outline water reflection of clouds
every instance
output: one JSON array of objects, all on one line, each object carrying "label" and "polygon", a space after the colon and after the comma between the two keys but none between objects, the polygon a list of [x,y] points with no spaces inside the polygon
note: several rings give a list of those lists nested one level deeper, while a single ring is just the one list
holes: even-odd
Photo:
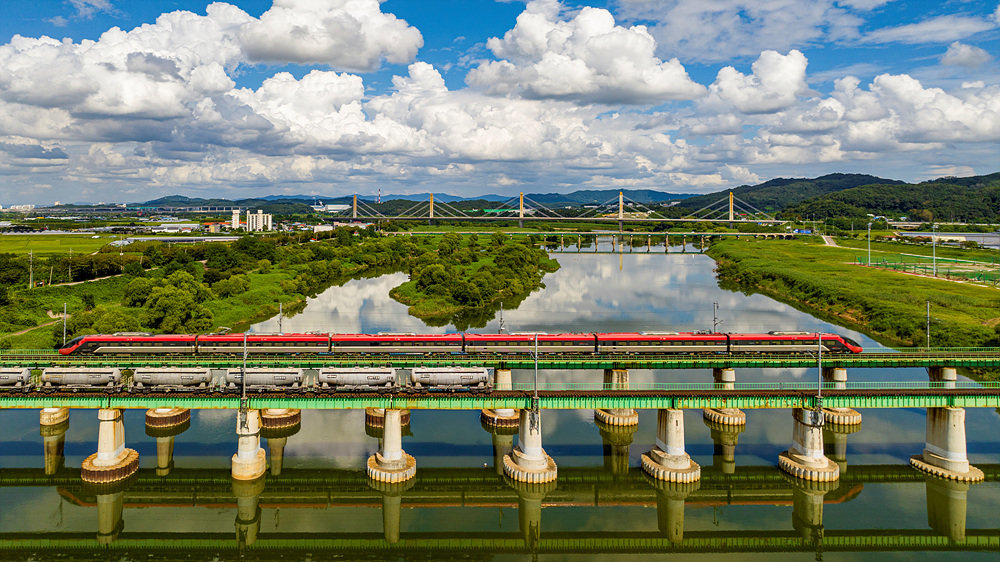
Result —
[{"label": "water reflection of clouds", "polygon": [[[286,332],[331,331],[343,333],[373,333],[381,331],[416,331],[428,333],[442,332],[446,330],[426,326],[422,321],[408,314],[406,306],[393,300],[389,295],[390,290],[406,281],[408,276],[404,273],[393,273],[370,279],[351,280],[342,286],[331,287],[316,297],[308,299],[306,307],[302,312],[282,321],[282,329]],[[275,317],[252,326],[253,331],[278,332],[278,321]]]},{"label": "water reflection of clouds", "polygon": [[[776,330],[835,331],[858,339],[870,347],[875,343],[853,331],[832,325],[762,295],[749,296],[719,289],[713,271],[714,262],[708,256],[693,254],[654,253],[595,255],[568,253],[552,254],[560,263],[561,269],[544,277],[545,288],[531,294],[514,310],[504,310],[503,317],[506,331],[684,331],[712,329],[713,302],[718,302],[722,331],[751,332]],[[405,273],[394,273],[371,279],[352,280],[340,287],[332,287],[308,301],[304,311],[282,322],[285,332],[310,331],[362,332],[407,331],[434,333],[456,330],[453,326],[442,328],[428,326],[405,312],[407,307],[389,298],[389,291],[406,280]],[[278,331],[277,317],[253,326],[254,331]],[[498,331],[500,319],[497,315],[479,332],[489,333]]]}]

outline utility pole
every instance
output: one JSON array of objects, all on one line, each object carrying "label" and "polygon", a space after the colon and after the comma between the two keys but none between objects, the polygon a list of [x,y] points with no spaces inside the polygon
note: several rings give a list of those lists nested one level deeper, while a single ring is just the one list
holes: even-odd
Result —
[{"label": "utility pole", "polygon": [[937,275],[936,260],[936,234],[937,226],[935,223],[932,227],[932,266],[933,276],[936,277]]},{"label": "utility pole", "polygon": [[871,264],[871,228],[872,224],[870,221],[867,226],[868,232],[867,237],[868,249],[868,253],[867,264],[870,268]]},{"label": "utility pole", "polygon": [[722,324],[725,320],[719,320],[718,315],[718,302],[713,302],[713,333],[718,333],[718,328],[720,324]]},{"label": "utility pole", "polygon": [[68,282],[72,282],[72,263],[73,251],[71,247],[69,251],[68,270]]},{"label": "utility pole", "polygon": [[63,319],[62,317],[63,323],[63,346],[67,345],[66,344],[67,328],[67,305],[64,301]]},{"label": "utility pole", "polygon": [[283,333],[282,325],[283,309],[283,303],[279,302],[279,314],[278,318],[279,326],[279,331],[278,329],[279,335]]},{"label": "utility pole", "polygon": [[926,303],[926,346],[929,350],[930,346],[930,337],[931,339],[930,330],[930,302],[929,299]]},{"label": "utility pole", "polygon": [[817,395],[816,410],[819,411],[822,409],[822,352],[823,348],[822,341],[822,333],[817,332],[818,342],[817,355],[818,365],[818,390]]},{"label": "utility pole", "polygon": [[29,249],[29,284],[28,288],[30,289],[34,287],[33,276],[33,251]]}]

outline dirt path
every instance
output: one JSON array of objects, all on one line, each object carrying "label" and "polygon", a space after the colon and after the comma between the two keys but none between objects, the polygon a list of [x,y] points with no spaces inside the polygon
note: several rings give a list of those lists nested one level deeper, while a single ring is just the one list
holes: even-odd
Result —
[{"label": "dirt path", "polygon": [[834,240],[832,236],[829,236],[823,235],[822,238],[824,241],[825,245],[833,247],[839,247],[835,240]]},{"label": "dirt path", "polygon": [[27,333],[33,330],[50,326],[61,322],[61,318],[56,320],[55,320],[22,330],[14,333],[8,334],[3,337],[14,337],[22,335]]}]

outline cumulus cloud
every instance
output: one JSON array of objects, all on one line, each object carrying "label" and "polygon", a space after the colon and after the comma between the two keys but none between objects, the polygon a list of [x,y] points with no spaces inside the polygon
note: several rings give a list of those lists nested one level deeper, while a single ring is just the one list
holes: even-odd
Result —
[{"label": "cumulus cloud", "polygon": [[275,0],[274,5],[257,20],[250,21],[242,29],[240,35],[246,53],[251,61],[313,63],[351,70],[368,71],[376,69],[383,58],[394,63],[405,63],[412,60],[424,41],[419,31],[394,15],[382,12],[379,0]]},{"label": "cumulus cloud", "polygon": [[964,44],[957,41],[950,44],[946,52],[941,59],[941,63],[945,65],[954,65],[961,66],[972,69],[977,68],[992,60],[992,56],[987,52],[981,48]]},{"label": "cumulus cloud", "polygon": [[672,100],[697,98],[705,92],[704,87],[692,81],[676,57],[665,62],[654,55],[656,43],[644,26],[624,27],[616,25],[611,13],[603,9],[585,7],[568,19],[561,19],[561,4],[551,1],[528,3],[525,11],[518,16],[516,26],[501,38],[491,38],[486,45],[501,60],[486,62],[471,71],[465,80],[468,84],[493,94],[511,94],[534,98],[572,99],[587,102],[612,103],[654,103]]},{"label": "cumulus cloud", "polygon": [[109,0],[69,0],[69,3],[75,8],[78,17],[87,18],[92,17],[95,13],[102,12],[111,12],[114,8]]},{"label": "cumulus cloud", "polygon": [[747,76],[730,66],[725,67],[718,72],[716,80],[710,87],[709,98],[704,102],[707,107],[731,106],[744,113],[771,113],[793,105],[799,96],[807,91],[806,76],[807,59],[800,51],[792,50],[786,56],[774,51],[764,51],[752,65],[752,73]]},{"label": "cumulus cloud", "polygon": [[679,56],[682,60],[725,61],[737,56],[755,56],[765,49],[784,51],[812,44],[822,39],[839,40],[858,37],[864,11],[882,5],[885,0],[859,0],[852,2],[837,2],[833,0],[816,0],[805,2],[798,0],[715,0],[708,2],[701,0],[618,0],[618,14],[626,21],[649,22],[650,32],[657,41],[659,56]]},{"label": "cumulus cloud", "polygon": [[917,23],[879,29],[866,34],[860,41],[871,43],[890,43],[895,42],[913,44],[954,41],[984,31],[994,28],[995,24],[988,19],[966,16],[946,15],[928,19]]}]

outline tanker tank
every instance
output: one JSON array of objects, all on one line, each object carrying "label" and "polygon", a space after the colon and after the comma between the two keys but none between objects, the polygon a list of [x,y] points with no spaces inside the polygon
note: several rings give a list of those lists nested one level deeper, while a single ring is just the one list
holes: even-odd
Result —
[{"label": "tanker tank", "polygon": [[22,388],[27,386],[30,382],[31,374],[30,369],[26,368],[4,368],[0,370],[0,387],[7,387]]},{"label": "tanker tank", "polygon": [[355,367],[353,368],[322,368],[317,375],[317,381],[322,389],[328,389],[332,388],[336,391],[343,391],[366,390],[371,391],[380,390],[385,391],[398,389],[397,371],[393,368],[377,367]]},{"label": "tanker tank", "polygon": [[209,369],[199,368],[159,367],[161,368],[136,368],[132,377],[133,387],[138,390],[172,389],[185,390],[191,390],[207,387],[211,381],[211,373]]},{"label": "tanker tank", "polygon": [[[246,373],[246,390],[256,391],[292,389],[301,389],[304,378],[303,369],[295,368],[247,368]],[[230,369],[225,377],[227,388],[231,391],[238,391],[243,383],[243,375],[240,369]]]},{"label": "tanker tank", "polygon": [[483,367],[418,367],[412,369],[410,379],[414,389],[445,390],[485,391],[490,389],[491,383],[490,369]]},{"label": "tanker tank", "polygon": [[61,367],[59,368],[45,368],[42,372],[41,379],[44,389],[52,390],[56,388],[62,388],[75,390],[86,389],[118,389],[121,382],[121,370],[117,368],[71,367]]}]

